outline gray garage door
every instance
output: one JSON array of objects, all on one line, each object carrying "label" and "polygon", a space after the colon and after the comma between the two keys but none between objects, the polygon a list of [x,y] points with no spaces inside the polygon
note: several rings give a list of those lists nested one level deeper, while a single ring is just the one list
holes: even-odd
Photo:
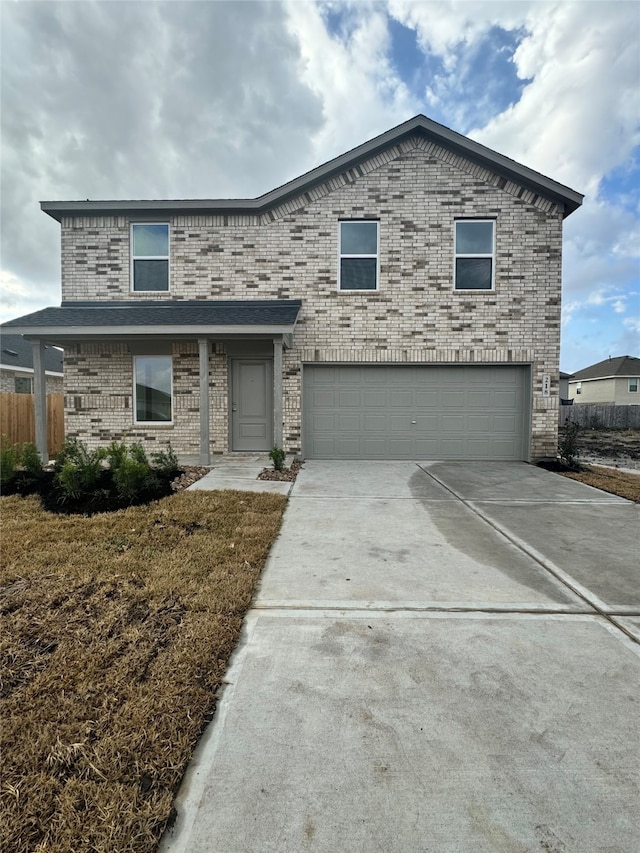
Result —
[{"label": "gray garage door", "polygon": [[508,366],[373,366],[305,365],[303,373],[303,449],[306,457],[320,459],[417,459],[519,460],[527,458],[527,368]]}]

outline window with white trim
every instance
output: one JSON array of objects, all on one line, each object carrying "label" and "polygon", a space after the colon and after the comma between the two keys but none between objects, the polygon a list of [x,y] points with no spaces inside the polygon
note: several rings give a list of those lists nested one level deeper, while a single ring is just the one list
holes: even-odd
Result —
[{"label": "window with white trim", "polygon": [[133,360],[134,364],[134,423],[172,423],[172,356],[135,356]]},{"label": "window with white trim", "polygon": [[575,391],[576,395],[578,395],[582,394],[582,384],[581,382],[577,382],[576,384]]},{"label": "window with white trim", "polygon": [[495,220],[457,220],[455,224],[454,247],[455,256],[454,265],[454,289],[459,290],[494,290],[495,234]]},{"label": "window with white trim", "polygon": [[632,393],[638,393],[638,387],[639,377],[634,378],[629,378],[628,383],[628,391]]},{"label": "window with white trim", "polygon": [[338,289],[342,291],[369,291],[378,289],[379,267],[379,222],[374,220],[350,220],[339,222],[339,256]]},{"label": "window with white trim", "polygon": [[169,225],[165,223],[131,223],[131,289],[136,292],[160,292],[169,290]]}]

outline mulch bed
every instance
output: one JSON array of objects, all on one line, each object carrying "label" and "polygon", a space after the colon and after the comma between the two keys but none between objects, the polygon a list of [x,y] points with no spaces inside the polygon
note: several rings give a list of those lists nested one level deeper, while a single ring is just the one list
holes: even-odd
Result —
[{"label": "mulch bed", "polygon": [[257,478],[263,480],[295,482],[298,473],[302,466],[302,461],[295,459],[292,463],[290,467],[285,467],[279,471],[273,468],[264,468]]}]

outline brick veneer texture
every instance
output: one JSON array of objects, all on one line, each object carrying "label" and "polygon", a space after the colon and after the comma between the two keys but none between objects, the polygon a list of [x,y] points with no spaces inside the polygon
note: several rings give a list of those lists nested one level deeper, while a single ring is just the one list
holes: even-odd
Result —
[{"label": "brick veneer texture", "polygon": [[[156,295],[160,299],[302,299],[293,348],[284,353],[284,435],[287,452],[300,452],[301,364],[319,362],[453,363],[531,363],[532,381],[532,458],[555,454],[557,437],[562,221],[562,211],[552,202],[416,136],[261,216],[183,215],[170,217],[170,293]],[[196,454],[198,446],[198,362],[196,344],[174,345],[174,426],[140,430],[132,425],[132,360],[125,345],[81,344],[65,361],[67,395],[67,431],[96,444],[124,434],[158,447],[169,440],[180,455]],[[154,299],[154,295],[130,293],[129,220],[124,217],[77,217],[62,220],[62,300]],[[495,291],[464,292],[453,290],[453,222],[459,217],[496,218]],[[337,291],[338,220],[373,218],[380,220],[380,278],[377,292],[353,293]],[[226,355],[220,345],[210,359],[212,451],[228,450]],[[552,374],[551,397],[542,397],[542,375]]]}]

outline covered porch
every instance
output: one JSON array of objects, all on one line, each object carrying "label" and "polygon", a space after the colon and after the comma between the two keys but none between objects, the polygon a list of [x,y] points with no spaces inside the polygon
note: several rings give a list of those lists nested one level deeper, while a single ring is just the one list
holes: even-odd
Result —
[{"label": "covered porch", "polygon": [[[42,459],[48,459],[43,348],[50,342],[65,347],[68,353],[89,349],[96,354],[90,370],[65,370],[64,393],[70,402],[90,398],[95,406],[90,418],[97,431],[107,435],[111,423],[115,433],[154,434],[179,435],[179,404],[188,393],[189,430],[197,429],[197,463],[210,466],[212,454],[212,382],[218,384],[218,396],[226,390],[228,449],[243,451],[267,450],[283,446],[283,351],[291,346],[301,302],[297,300],[171,301],[138,301],[64,304],[58,308],[48,308],[5,324],[12,332],[26,336],[33,348],[36,443]],[[181,370],[173,355],[181,346],[197,350],[197,369]],[[165,386],[141,379],[144,368],[166,368],[167,360],[170,366]],[[226,383],[212,376],[211,367],[218,354],[225,353]],[[130,365],[130,394],[125,394],[126,366]],[[110,358],[109,351],[118,350],[119,360]],[[157,401],[168,393],[168,406]],[[186,410],[183,405],[181,417],[183,432]],[[197,427],[191,423],[197,406]],[[104,402],[109,394],[116,404]]]}]

